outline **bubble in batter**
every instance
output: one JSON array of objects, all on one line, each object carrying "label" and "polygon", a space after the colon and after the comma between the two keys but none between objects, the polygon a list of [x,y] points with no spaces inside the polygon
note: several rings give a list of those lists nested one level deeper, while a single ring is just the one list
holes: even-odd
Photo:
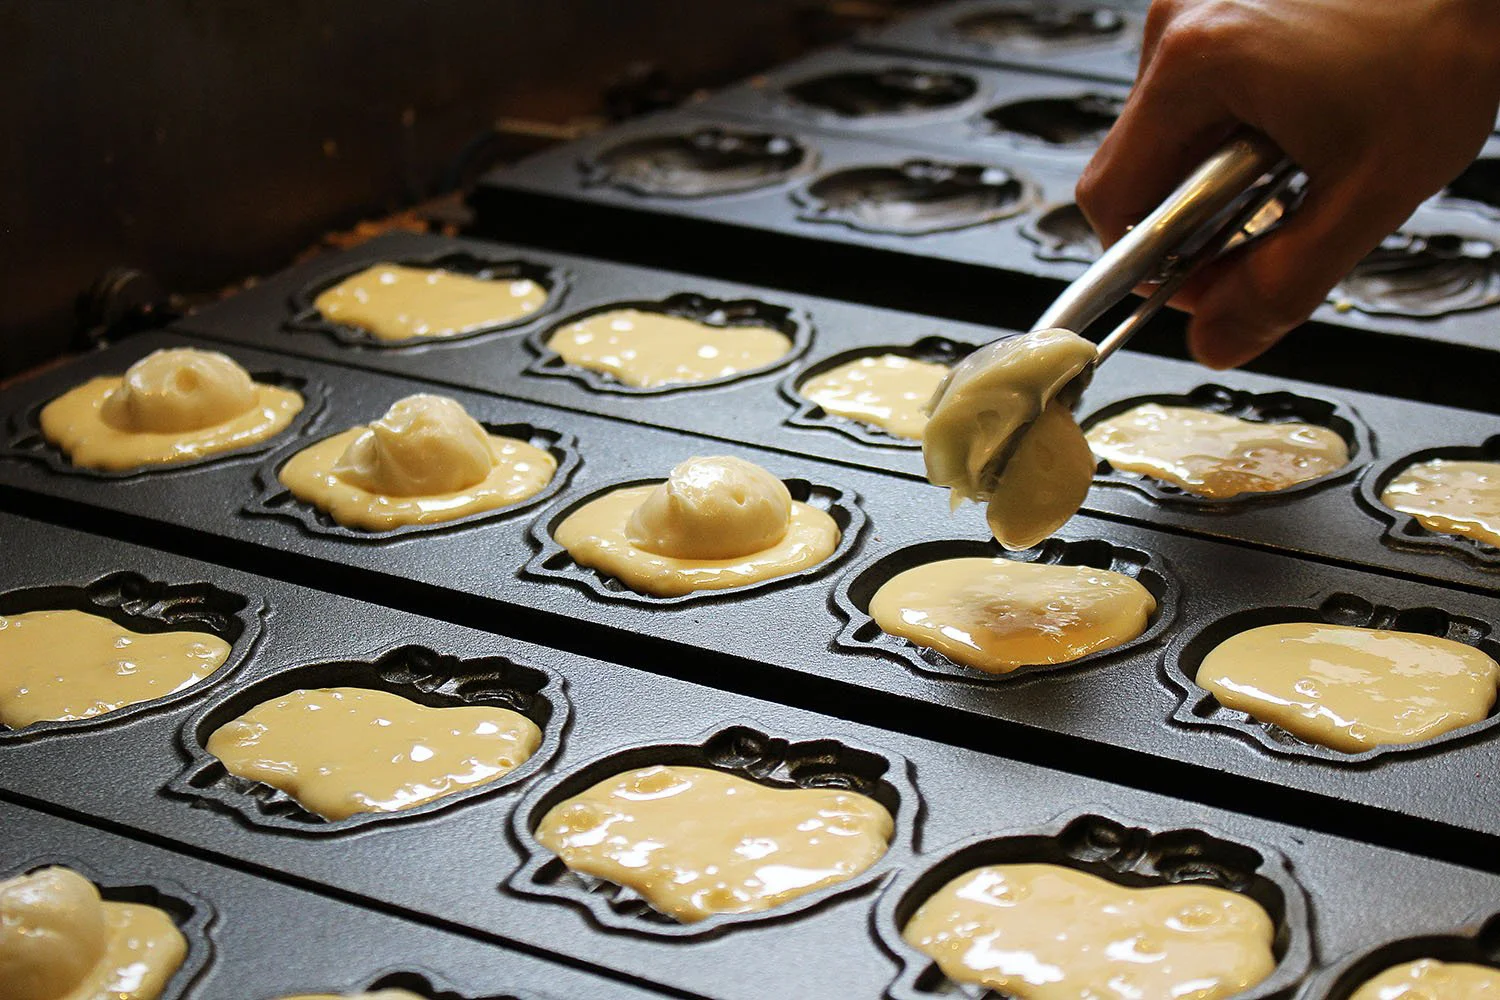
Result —
[{"label": "bubble in batter", "polygon": [[1197,682],[1227,708],[1244,712],[1264,723],[1276,725],[1304,740],[1354,754],[1380,745],[1416,743],[1485,718],[1494,704],[1500,681],[1500,665],[1479,649],[1457,641],[1423,634],[1306,622],[1262,626],[1232,636],[1211,650],[1197,670]]},{"label": "bubble in batter", "polygon": [[935,650],[959,664],[993,674],[1003,674],[1025,666],[1061,663],[1126,643],[1144,633],[1157,602],[1141,583],[1124,574],[1089,567],[1019,562],[1003,558],[965,557],[927,563],[897,574],[880,587],[870,602],[869,613],[883,631]]},{"label": "bubble in batter", "polygon": [[792,499],[784,483],[761,467],[733,457],[697,457],[679,464],[662,484],[618,488],[579,507],[557,526],[553,537],[579,564],[616,578],[635,591],[658,596],[677,596],[700,590],[726,589],[785,575],[818,564],[832,554],[840,542],[840,531],[830,514]]},{"label": "bubble in batter", "polygon": [[949,366],[893,354],[854,359],[808,380],[798,387],[798,392],[830,415],[840,416],[878,428],[894,436],[910,440],[920,440],[928,420],[925,407],[950,370]]},{"label": "bubble in batter", "polygon": [[1350,996],[1350,1000],[1494,1000],[1500,996],[1500,968],[1466,963],[1449,963],[1430,958],[1423,959],[1391,967],[1363,984]]},{"label": "bubble in batter", "polygon": [[765,367],[785,356],[793,347],[790,337],[778,330],[764,326],[742,325],[715,326],[684,317],[634,309],[617,309],[595,314],[562,326],[552,333],[546,345],[568,364],[601,372],[628,386],[647,388],[708,381]]},{"label": "bubble in batter", "polygon": [[68,867],[52,867],[0,882],[0,984],[7,1000],[156,1000],[187,955],[187,943],[169,914],[153,906],[104,901],[93,883]]},{"label": "bubble in batter", "polygon": [[1149,476],[1208,499],[1225,499],[1243,494],[1279,491],[1332,473],[1349,464],[1348,446],[1342,436],[1329,428],[1311,424],[1255,421],[1188,407],[1170,407],[1149,402],[1091,426],[1086,436],[1093,453],[1117,469]]},{"label": "bubble in batter", "polygon": [[1436,532],[1471,538],[1488,545],[1500,547],[1500,463],[1437,459],[1408,466],[1388,485],[1381,497],[1382,503],[1394,510],[1412,515],[1423,527]]},{"label": "bubble in batter", "polygon": [[495,706],[429,707],[385,691],[352,687],[297,690],[259,705],[213,732],[205,747],[232,774],[279,788],[325,819],[338,820],[357,814],[401,811],[500,778],[531,758],[541,742],[541,733],[535,723],[515,711]]},{"label": "bubble in batter", "polygon": [[0,617],[0,723],[15,730],[42,721],[69,721],[94,717],[190,688],[204,681],[226,662],[232,646],[214,634],[193,631],[137,632],[97,615],[71,610],[45,610]]},{"label": "bubble in batter", "polygon": [[253,381],[245,369],[223,353],[187,348],[157,350],[130,366],[123,377],[96,377],[52,400],[40,412],[40,426],[47,441],[65,452],[75,467],[117,471],[193,460],[259,443],[285,429],[305,405],[296,391]]},{"label": "bubble in batter", "polygon": [[297,498],[323,510],[344,526],[377,532],[409,524],[436,524],[518,503],[538,494],[550,483],[558,465],[550,453],[521,440],[489,434],[452,398],[418,393],[395,402],[383,417],[367,426],[358,426],[311,445],[293,456],[278,472],[279,481]]},{"label": "bubble in batter", "polygon": [[687,766],[651,766],[618,774],[557,805],[542,818],[535,838],[571,869],[632,888],[658,910],[687,924],[717,913],[743,913],[767,910],[865,871],[886,853],[893,830],[893,818],[878,802],[861,794],[833,789],[775,788],[717,770]]},{"label": "bubble in batter", "polygon": [[474,277],[434,268],[417,268],[381,262],[347,278],[318,295],[313,306],[327,320],[359,328],[382,341],[399,341],[414,338],[444,338],[513,323],[541,309],[548,299],[548,289],[528,278],[492,279]]}]

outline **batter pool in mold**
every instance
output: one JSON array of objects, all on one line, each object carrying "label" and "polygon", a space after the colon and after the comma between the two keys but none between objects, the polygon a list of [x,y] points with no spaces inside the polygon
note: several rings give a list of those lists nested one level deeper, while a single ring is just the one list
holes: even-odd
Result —
[{"label": "batter pool in mold", "polygon": [[313,307],[326,320],[358,328],[381,341],[453,337],[486,328],[513,324],[542,309],[548,298],[548,289],[528,278],[488,279],[432,268],[419,268],[381,262],[353,275],[318,294]]},{"label": "batter pool in mold", "polygon": [[1363,984],[1350,996],[1350,1000],[1493,1000],[1500,996],[1500,968],[1467,963],[1450,963],[1431,958],[1424,958],[1416,961],[1393,966]]},{"label": "batter pool in mold", "polygon": [[883,354],[850,361],[809,379],[798,387],[798,392],[826,413],[860,422],[907,440],[920,440],[928,420],[925,408],[950,369],[947,365],[894,354]]},{"label": "batter pool in mold", "polygon": [[712,325],[682,316],[631,309],[618,309],[597,313],[558,328],[549,338],[546,346],[569,365],[600,372],[623,384],[643,389],[710,381],[766,367],[786,356],[793,348],[792,340],[779,329],[753,325]]},{"label": "batter pool in mold", "polygon": [[1423,527],[1435,532],[1470,538],[1489,546],[1500,547],[1500,462],[1435,459],[1410,465],[1399,473],[1385,488],[1381,497],[1382,503],[1394,510],[1412,515]]}]

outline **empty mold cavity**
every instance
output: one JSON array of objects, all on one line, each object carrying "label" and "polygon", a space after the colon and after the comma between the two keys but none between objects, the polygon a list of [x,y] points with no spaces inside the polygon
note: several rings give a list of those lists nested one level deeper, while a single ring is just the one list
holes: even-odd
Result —
[{"label": "empty mold cavity", "polygon": [[[378,823],[410,820],[513,789],[544,768],[557,753],[570,711],[561,677],[550,670],[498,656],[463,659],[414,645],[402,645],[368,660],[320,662],[293,667],[212,699],[183,724],[177,737],[189,764],[168,783],[169,794],[239,814],[253,824],[296,834],[336,834]],[[528,718],[541,730],[542,739],[532,756],[498,779],[462,790],[411,808],[392,812],[360,813],[333,822],[307,809],[279,788],[233,775],[206,748],[210,736],[219,728],[264,703],[301,689],[352,687],[387,692],[428,707],[492,706],[512,710]]]},{"label": "empty mold cavity", "polygon": [[859,118],[890,115],[909,115],[952,108],[973,98],[978,91],[978,85],[972,76],[959,73],[901,67],[891,67],[881,70],[836,72],[797,82],[786,87],[785,94],[798,103],[846,118]]},{"label": "empty mold cavity", "polygon": [[[1158,640],[1175,616],[1179,601],[1179,586],[1160,556],[1097,539],[1073,541],[1052,538],[1031,549],[1011,553],[992,540],[953,540],[921,542],[877,557],[851,570],[840,582],[833,593],[834,608],[847,621],[834,643],[843,650],[883,656],[926,676],[984,684],[1017,683],[1063,670],[1081,669],[1100,662],[1133,655]],[[1127,642],[1061,663],[1019,667],[1006,674],[991,674],[956,663],[938,651],[885,632],[870,615],[869,606],[877,591],[896,575],[916,567],[943,560],[969,557],[1002,558],[1031,563],[1088,567],[1120,573],[1137,580],[1152,595],[1157,605],[1141,635]]]},{"label": "empty mold cavity", "polygon": [[[611,302],[570,315],[527,336],[528,347],[537,357],[525,370],[526,374],[571,379],[594,391],[647,396],[686,391],[732,383],[781,368],[802,356],[811,344],[814,329],[810,319],[804,311],[755,299],[723,300],[695,293],[678,293],[659,300],[632,300]],[[677,317],[715,328],[756,327],[778,330],[791,341],[791,347],[785,354],[766,365],[707,380],[650,386],[636,386],[625,384],[607,373],[569,364],[547,345],[556,331],[600,314],[628,310]]]},{"label": "empty mold cavity", "polygon": [[[525,860],[504,885],[519,895],[563,902],[586,912],[598,926],[608,929],[676,939],[706,939],[743,925],[785,921],[837,899],[864,892],[910,861],[920,803],[905,759],[887,751],[824,737],[792,741],[743,722],[717,729],[696,742],[644,744],[608,753],[531,792],[512,814],[512,828]],[[714,769],[773,788],[813,788],[851,791],[875,800],[891,814],[895,825],[887,852],[868,869],[849,879],[806,894],[767,910],[740,914],[718,913],[693,923],[682,923],[652,908],[636,891],[572,870],[536,840],[535,833],[545,815],[558,804],[617,774],[652,766],[685,766]]]},{"label": "empty mold cavity", "polygon": [[1486,719],[1417,743],[1384,745],[1358,753],[1347,753],[1302,740],[1276,725],[1261,722],[1243,712],[1227,709],[1195,680],[1204,658],[1221,643],[1247,630],[1269,625],[1304,622],[1408,632],[1439,637],[1473,646],[1500,661],[1500,642],[1495,641],[1490,624],[1435,608],[1397,608],[1375,604],[1357,595],[1338,592],[1315,607],[1289,606],[1255,608],[1232,613],[1193,633],[1180,633],[1169,646],[1165,659],[1165,676],[1182,697],[1172,719],[1186,726],[1232,732],[1275,754],[1356,765],[1390,754],[1426,751],[1473,737],[1492,728],[1500,718],[1498,704]]},{"label": "empty mold cavity", "polygon": [[1111,128],[1118,117],[1124,102],[1122,98],[1096,93],[1087,93],[1071,97],[1052,97],[1021,100],[992,108],[981,115],[986,127],[996,132],[1055,146],[1090,147],[1096,145]]},{"label": "empty mold cavity", "polygon": [[1319,976],[1311,996],[1323,1000],[1347,1000],[1366,982],[1390,968],[1429,958],[1446,963],[1464,963],[1500,969],[1500,912],[1481,923],[1477,921],[1447,933],[1439,932],[1413,936],[1387,942],[1367,952],[1341,962]]},{"label": "empty mold cavity", "polygon": [[1434,531],[1423,526],[1413,515],[1391,509],[1381,499],[1391,482],[1410,466],[1439,459],[1500,463],[1500,435],[1494,435],[1478,446],[1447,446],[1428,449],[1394,459],[1372,469],[1361,481],[1359,493],[1360,501],[1368,511],[1387,525],[1381,541],[1394,548],[1429,553],[1444,553],[1484,569],[1500,570],[1500,548],[1474,538]]},{"label": "empty mold cavity", "polygon": [[1064,49],[1106,43],[1121,35],[1126,21],[1118,11],[1099,6],[1069,6],[1026,0],[1014,0],[961,16],[952,22],[952,32],[961,39],[986,46],[1035,50]]},{"label": "empty mold cavity", "polygon": [[609,147],[581,164],[584,184],[609,186],[646,196],[688,198],[733,194],[778,184],[813,169],[817,154],[801,140],[789,135],[721,127],[705,127],[688,132],[634,139]]},{"label": "empty mold cavity", "polygon": [[96,615],[139,633],[156,634],[183,631],[207,632],[230,644],[230,652],[224,663],[211,675],[186,689],[90,718],[67,721],[42,721],[14,730],[0,724],[0,743],[28,741],[56,734],[110,724],[199,696],[238,669],[260,638],[264,608],[260,600],[224,590],[205,582],[178,584],[154,581],[134,572],[116,572],[86,585],[52,585],[0,593],[0,617],[37,611],[70,610]]},{"label": "empty mold cavity", "polygon": [[886,994],[892,1000],[923,1000],[991,997],[997,995],[976,985],[951,983],[930,957],[903,940],[902,931],[920,906],[947,883],[973,869],[998,864],[1041,863],[1071,868],[1132,888],[1179,884],[1212,886],[1245,895],[1263,908],[1276,928],[1272,949],[1278,965],[1265,980],[1238,995],[1234,1000],[1263,1000],[1284,996],[1306,976],[1311,960],[1311,934],[1305,896],[1280,854],[1267,848],[1239,843],[1199,829],[1154,831],[1097,815],[1083,815],[1066,822],[1013,834],[969,840],[935,856],[926,856],[885,889],[877,903],[874,920],[877,938],[902,969]]},{"label": "empty mold cavity", "polygon": [[[384,990],[403,990],[428,1000],[544,1000],[539,996],[530,992],[506,991],[475,996],[461,993],[449,983],[435,974],[424,970],[416,971],[402,970],[379,973],[372,979],[367,978],[344,986],[339,995],[372,993]],[[325,993],[334,987],[324,984],[309,984],[303,993],[310,995]]]},{"label": "empty mold cavity", "polygon": [[[447,250],[438,253],[387,260],[369,260],[351,265],[347,264],[317,277],[293,294],[290,299],[291,315],[284,326],[291,331],[323,334],[346,346],[377,349],[398,349],[416,346],[435,346],[458,342],[527,325],[554,311],[565,297],[570,277],[562,270],[528,260],[498,255],[487,255],[466,250]],[[414,268],[442,270],[466,277],[495,281],[529,280],[546,290],[546,301],[536,310],[519,318],[443,337],[420,336],[399,340],[381,339],[358,327],[325,319],[313,305],[320,294],[356,274],[382,263]]]},{"label": "empty mold cavity", "polygon": [[1329,300],[1338,311],[1356,310],[1370,315],[1425,319],[1491,307],[1500,302],[1500,250],[1494,242],[1449,234],[1425,235],[1397,232],[1364,258],[1330,294]]},{"label": "empty mold cavity", "polygon": [[1443,206],[1477,212],[1490,217],[1500,216],[1500,158],[1482,158],[1474,162],[1441,191],[1437,202]]},{"label": "empty mold cavity", "polygon": [[557,464],[553,477],[541,491],[516,503],[443,522],[427,524],[406,524],[384,530],[368,530],[341,525],[327,512],[295,497],[279,478],[279,471],[299,449],[282,451],[261,464],[254,474],[254,496],[241,508],[245,514],[290,520],[313,534],[358,541],[379,542],[420,533],[458,530],[479,522],[514,516],[543,504],[564,489],[580,462],[575,438],[570,434],[536,427],[528,423],[497,424],[479,421],[487,433],[521,440],[549,453]]},{"label": "empty mold cavity", "polygon": [[1285,392],[1255,393],[1207,383],[1186,394],[1166,394],[1134,397],[1105,405],[1080,422],[1084,430],[1139,406],[1152,403],[1164,406],[1189,408],[1265,423],[1305,423],[1330,429],[1343,439],[1350,455],[1348,464],[1325,475],[1278,491],[1244,493],[1220,499],[1203,497],[1143,474],[1117,470],[1101,458],[1095,473],[1095,484],[1135,490],[1162,504],[1176,508],[1202,511],[1235,510],[1257,504],[1272,503],[1310,492],[1328,484],[1350,478],[1373,457],[1373,441],[1368,427],[1358,413],[1345,404]]},{"label": "empty mold cavity", "polygon": [[896,436],[870,424],[851,418],[827,413],[816,403],[800,394],[801,387],[811,380],[841,366],[861,359],[889,355],[951,366],[976,349],[976,345],[955,341],[939,336],[928,336],[908,345],[879,345],[855,349],[830,356],[791,374],[781,382],[780,391],[783,397],[797,409],[785,421],[792,426],[836,431],[866,445],[913,450],[921,449],[921,441]]},{"label": "empty mold cavity", "polygon": [[522,576],[568,583],[605,600],[654,607],[668,607],[701,601],[729,601],[751,592],[797,585],[821,577],[840,564],[855,547],[867,521],[856,493],[834,485],[820,484],[797,478],[783,479],[792,499],[831,515],[841,535],[833,552],[821,562],[801,570],[738,587],[697,591],[668,598],[637,592],[614,577],[577,563],[554,538],[555,529],[571,514],[584,505],[618,489],[659,484],[666,476],[613,483],[576,498],[568,499],[534,519],[528,533],[537,552],[521,570]]},{"label": "empty mold cavity", "polygon": [[1077,204],[1069,202],[1055,206],[1038,215],[1030,217],[1022,225],[1021,234],[1034,245],[1033,255],[1040,260],[1092,264],[1103,252],[1102,242]]},{"label": "empty mold cavity", "polygon": [[897,165],[855,167],[823,175],[794,196],[804,209],[802,217],[809,221],[841,224],[866,232],[903,235],[920,235],[981,225],[1014,216],[1029,207],[1034,197],[1032,184],[1002,166],[947,163],[917,158]]}]

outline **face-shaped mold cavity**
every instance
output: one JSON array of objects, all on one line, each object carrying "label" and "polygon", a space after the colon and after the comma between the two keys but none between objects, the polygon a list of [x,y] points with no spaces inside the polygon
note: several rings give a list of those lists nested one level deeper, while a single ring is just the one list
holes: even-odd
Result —
[{"label": "face-shaped mold cavity", "polygon": [[802,104],[848,118],[859,118],[888,115],[907,115],[950,108],[971,99],[979,89],[973,77],[957,73],[899,67],[875,71],[855,71],[827,74],[787,86],[784,91],[792,99]]},{"label": "face-shaped mold cavity", "polygon": [[[923,858],[883,892],[876,906],[874,921],[879,942],[895,958],[902,971],[886,992],[892,1000],[929,1000],[957,995],[978,996],[983,989],[950,981],[931,956],[908,941],[904,934],[921,908],[952,881],[991,866],[1049,865],[1093,876],[1130,890],[1175,886],[1212,888],[1237,894],[1260,909],[1272,925],[1271,953],[1276,965],[1267,976],[1234,997],[1238,1000],[1258,1000],[1285,995],[1306,975],[1312,956],[1305,897],[1280,855],[1270,849],[1237,843],[1198,829],[1154,831],[1089,814],[1060,825],[970,841],[945,850],[941,855]],[[1108,925],[1089,921],[1089,930]]]},{"label": "face-shaped mold cavity", "polygon": [[780,183],[811,170],[816,163],[816,153],[799,138],[788,135],[751,131],[714,126],[683,133],[630,140],[607,149],[581,165],[585,184],[610,186],[648,196],[691,198],[731,194],[758,189]]},{"label": "face-shaped mold cavity", "polygon": [[498,993],[486,993],[482,998],[461,994],[452,986],[434,973],[423,971],[400,971],[383,973],[373,980],[360,980],[357,985],[344,987],[341,992],[334,993],[332,987],[322,987],[302,993],[281,997],[276,1000],[358,1000],[369,996],[373,1000],[544,1000],[531,992],[505,991]]},{"label": "face-shaped mold cavity", "polygon": [[1467,168],[1439,194],[1438,203],[1444,207],[1459,208],[1492,217],[1500,216],[1500,158],[1484,158],[1476,161]]},{"label": "face-shaped mold cavity", "polygon": [[1021,230],[1023,236],[1035,245],[1033,253],[1039,260],[1092,264],[1103,252],[1102,243],[1077,204],[1071,202],[1055,206],[1039,215],[1028,218],[1023,224]]},{"label": "face-shaped mold cavity", "polygon": [[[1243,712],[1226,708],[1198,682],[1199,672],[1211,652],[1233,637],[1262,626],[1308,623],[1403,632],[1437,637],[1472,646],[1493,659],[1500,655],[1500,645],[1494,641],[1490,624],[1429,607],[1400,609],[1375,604],[1352,594],[1335,594],[1317,607],[1276,607],[1252,609],[1231,614],[1194,633],[1180,634],[1169,647],[1165,661],[1167,678],[1183,697],[1172,718],[1185,726],[1213,728],[1233,732],[1277,754],[1359,764],[1385,754],[1428,751],[1491,729],[1498,721],[1493,709],[1487,718],[1418,742],[1380,745],[1360,752],[1344,752],[1304,741],[1276,725],[1259,721]],[[1310,681],[1298,688],[1299,694],[1317,691],[1315,682]]]},{"label": "face-shaped mold cavity", "polygon": [[794,197],[806,207],[802,217],[810,221],[842,224],[858,230],[901,235],[920,235],[981,225],[1014,216],[1028,207],[1034,195],[1030,183],[1004,167],[911,160],[898,165],[849,168],[822,176]]},{"label": "face-shaped mold cavity", "polygon": [[[1313,994],[1325,1000],[1379,1000],[1383,997],[1458,996],[1483,996],[1483,993],[1447,992],[1443,988],[1454,989],[1454,984],[1441,982],[1443,967],[1457,965],[1470,979],[1491,978],[1500,982],[1500,914],[1495,914],[1481,924],[1451,930],[1434,928],[1434,932],[1387,942],[1368,952],[1343,961],[1318,977],[1319,989]],[[1389,988],[1397,983],[1415,985],[1422,982],[1427,988],[1396,993],[1377,992],[1382,984]]]},{"label": "face-shaped mold cavity", "polygon": [[[316,663],[285,670],[249,686],[214,698],[184,723],[178,738],[190,764],[169,782],[168,793],[238,813],[253,823],[281,831],[308,834],[334,833],[382,822],[399,822],[515,788],[544,767],[557,752],[570,709],[559,677],[549,670],[499,657],[461,659],[418,646],[401,646],[371,660]],[[473,784],[428,783],[422,787],[457,789],[408,807],[357,813],[331,821],[308,808],[281,788],[233,775],[209,749],[215,733],[258,707],[334,688],[349,688],[383,693],[426,708],[492,707],[520,714],[541,734],[531,755],[495,779]],[[403,777],[381,772],[368,745],[350,740],[329,753],[314,778],[349,779],[351,788],[367,777],[371,787]],[[288,759],[285,763],[296,769],[309,762]],[[418,761],[404,754],[386,759]]]},{"label": "face-shaped mold cavity", "polygon": [[[1128,656],[1157,640],[1175,615],[1179,597],[1176,581],[1160,557],[1100,540],[1072,541],[1051,538],[1038,547],[1021,552],[1008,552],[992,541],[958,540],[921,543],[874,558],[851,571],[837,586],[833,598],[836,611],[848,622],[834,641],[839,648],[894,660],[921,674],[948,680],[956,679],[979,683],[1014,683],[1062,669],[1078,668],[1107,659]],[[1005,673],[990,674],[958,663],[934,649],[885,632],[872,615],[872,604],[881,588],[902,573],[945,560],[966,558],[1003,559],[1049,566],[1090,568],[1123,575],[1141,584],[1155,603],[1142,632],[1132,639],[1063,662],[1025,666]]]},{"label": "face-shaped mold cavity", "polygon": [[1387,238],[1330,293],[1329,300],[1338,311],[1356,310],[1371,315],[1422,318],[1433,318],[1459,312],[1483,309],[1500,303],[1500,249],[1489,241],[1450,235],[1421,235],[1399,232]]},{"label": "face-shaped mold cavity", "polygon": [[1067,7],[1040,3],[1033,0],[1013,0],[960,17],[952,23],[952,32],[965,41],[1000,48],[1042,50],[1088,46],[1110,41],[1123,32],[1125,21],[1119,12],[1102,7],[1082,6]]},{"label": "face-shaped mold cavity", "polygon": [[1091,147],[1098,143],[1114,124],[1124,104],[1123,98],[1094,93],[1071,97],[1036,98],[1014,102],[992,108],[981,115],[986,126],[996,132],[1055,146]]},{"label": "face-shaped mold cavity", "polygon": [[1500,529],[1500,434],[1476,446],[1457,446],[1428,449],[1392,460],[1372,470],[1360,483],[1359,498],[1365,509],[1388,524],[1382,541],[1398,549],[1448,554],[1485,569],[1500,569],[1500,546],[1493,544],[1491,533]]},{"label": "face-shaped mold cavity", "polygon": [[[726,727],[697,742],[643,745],[611,753],[586,764],[555,781],[532,791],[513,813],[513,831],[526,861],[507,881],[506,888],[521,895],[564,902],[586,912],[607,929],[678,939],[710,937],[749,923],[787,919],[838,897],[856,893],[877,882],[908,858],[918,803],[905,759],[884,751],[823,738],[792,742],[744,724]],[[637,891],[571,870],[538,839],[545,818],[558,806],[615,777],[642,771],[644,782],[665,780],[678,768],[699,768],[773,789],[815,789],[860,796],[861,811],[882,812],[893,821],[887,850],[859,873],[786,900],[769,909],[716,913],[684,923],[652,906]],[[754,816],[723,816],[725,828],[747,822],[753,826],[766,821]],[[715,832],[722,807],[706,822],[696,820],[683,826]],[[692,844],[678,845],[697,853]]]}]

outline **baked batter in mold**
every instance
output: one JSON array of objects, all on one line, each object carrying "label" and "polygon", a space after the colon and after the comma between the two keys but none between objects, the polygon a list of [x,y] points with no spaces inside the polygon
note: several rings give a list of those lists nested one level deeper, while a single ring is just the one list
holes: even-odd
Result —
[{"label": "baked batter in mold", "polygon": [[798,102],[849,118],[859,118],[883,115],[919,113],[958,105],[974,96],[978,88],[973,78],[962,74],[898,67],[874,71],[851,71],[826,74],[786,86],[785,92]]},{"label": "baked batter in mold", "polygon": [[865,423],[907,440],[921,440],[928,418],[924,409],[950,370],[949,366],[896,354],[884,354],[855,359],[805,381],[797,389],[800,395],[819,406],[826,413]]},{"label": "baked batter in mold", "polygon": [[932,957],[950,981],[980,984],[1021,1000],[1075,1000],[1080,997],[1098,998],[1187,997],[1203,1000],[1234,996],[1268,977],[1277,965],[1272,949],[1275,927],[1266,911],[1250,897],[1213,886],[1182,884],[1129,888],[1082,871],[1050,864],[1003,864],[975,868],[948,883],[919,907],[902,932],[907,942]]},{"label": "baked batter in mold", "polygon": [[1381,502],[1396,511],[1412,515],[1423,527],[1436,532],[1470,538],[1487,545],[1500,547],[1500,463],[1493,462],[1435,459],[1408,466],[1387,485],[1381,496]]},{"label": "baked batter in mold", "polygon": [[710,381],[771,365],[791,352],[794,343],[784,332],[767,326],[743,325],[712,325],[686,317],[627,308],[597,313],[561,326],[550,335],[545,345],[568,364],[601,372],[626,385],[643,388]]},{"label": "baked batter in mold", "polygon": [[105,471],[118,471],[194,460],[260,443],[285,429],[305,405],[302,396],[292,390],[253,381],[244,369],[223,353],[187,348],[157,350],[129,367],[123,377],[105,376],[91,379],[46,404],[39,415],[44,438],[65,453],[74,466]]},{"label": "baked batter in mold", "polygon": [[529,759],[541,743],[541,732],[531,720],[509,709],[492,706],[429,707],[389,692],[355,687],[300,689],[262,704],[214,731],[205,747],[232,774],[279,788],[311,811],[333,822],[360,813],[396,812],[501,778]]},{"label": "baked batter in mold", "polygon": [[940,162],[922,159],[889,166],[856,167],[832,172],[817,179],[796,197],[810,208],[805,217],[811,221],[842,223],[858,230],[903,235],[920,235],[986,224],[1018,214],[1031,204],[1031,186],[1004,167]]},{"label": "baked batter in mold", "polygon": [[156,1000],[187,955],[187,942],[169,915],[154,906],[104,901],[95,885],[77,872],[63,867],[50,867],[0,882],[0,983],[8,1000]]},{"label": "baked batter in mold", "polygon": [[634,889],[655,908],[687,924],[718,913],[748,913],[771,909],[797,897],[854,877],[876,863],[887,851],[895,824],[884,806],[862,794],[834,789],[775,788],[709,768],[660,764],[618,774],[555,806],[542,819],[535,838],[571,869]]},{"label": "baked batter in mold", "polygon": [[528,278],[485,279],[434,268],[419,268],[381,262],[349,277],[318,294],[313,307],[326,320],[355,327],[382,341],[397,341],[420,337],[438,339],[456,336],[484,328],[510,325],[540,310],[547,303],[548,289]]},{"label": "baked batter in mold", "polygon": [[635,139],[611,147],[583,166],[586,183],[605,184],[642,194],[671,197],[702,197],[747,191],[775,184],[811,167],[816,155],[792,136],[725,128],[704,128],[685,133]]},{"label": "baked batter in mold", "polygon": [[1500,996],[1500,969],[1468,963],[1449,963],[1430,958],[1425,958],[1388,969],[1364,983],[1350,996],[1350,1000],[1492,1000]]},{"label": "baked batter in mold", "polygon": [[1500,682],[1500,665],[1478,648],[1449,639],[1414,633],[1311,622],[1296,622],[1257,627],[1230,637],[1207,654],[1197,670],[1196,682],[1227,708],[1244,712],[1264,723],[1275,725],[1305,741],[1356,754],[1383,745],[1416,743],[1485,719],[1495,702]]},{"label": "baked batter in mold", "polygon": [[490,434],[452,398],[418,393],[395,402],[383,417],[367,426],[358,426],[320,441],[297,453],[280,468],[278,479],[295,497],[328,513],[337,522],[351,528],[380,531],[413,524],[437,524],[522,502],[547,488],[558,467],[553,455],[522,440]]},{"label": "baked batter in mold", "polygon": [[0,617],[0,723],[15,730],[43,721],[68,721],[91,718],[190,688],[204,681],[226,662],[232,646],[214,634],[194,631],[136,632],[104,617],[75,610],[42,610]]}]

